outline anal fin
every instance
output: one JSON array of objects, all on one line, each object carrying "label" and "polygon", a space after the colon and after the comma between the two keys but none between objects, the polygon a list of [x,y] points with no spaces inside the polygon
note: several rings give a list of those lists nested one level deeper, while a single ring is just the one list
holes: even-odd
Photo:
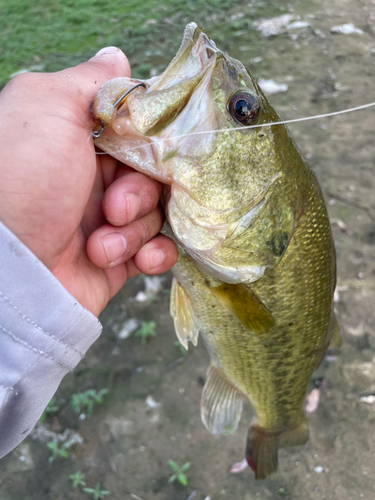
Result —
[{"label": "anal fin", "polygon": [[215,365],[211,364],[207,372],[207,379],[203,391],[201,401],[201,417],[205,426],[211,433],[227,435],[232,433],[236,430],[241,417],[243,405],[242,394],[226,379]]},{"label": "anal fin", "polygon": [[188,341],[190,341],[196,346],[198,341],[199,329],[199,325],[192,307],[190,299],[184,289],[174,277],[173,279],[171,288],[170,309],[170,313],[173,319],[177,338],[186,350],[188,349]]}]

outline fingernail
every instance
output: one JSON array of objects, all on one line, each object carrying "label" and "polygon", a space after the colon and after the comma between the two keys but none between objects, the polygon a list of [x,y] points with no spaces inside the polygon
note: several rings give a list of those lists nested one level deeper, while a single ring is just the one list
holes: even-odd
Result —
[{"label": "fingernail", "polygon": [[122,49],[117,48],[119,47],[112,46],[107,47],[103,48],[96,53],[94,57],[100,56],[106,54],[113,54],[118,52]]},{"label": "fingernail", "polygon": [[165,258],[165,254],[163,250],[155,248],[151,250],[149,250],[149,259],[150,269],[153,269],[160,266],[163,262]]},{"label": "fingernail", "polygon": [[127,221],[129,222],[135,219],[139,213],[141,208],[141,201],[139,197],[139,196],[133,193],[124,193],[125,203],[125,213]]},{"label": "fingernail", "polygon": [[122,257],[127,249],[127,241],[124,236],[119,233],[111,233],[106,235],[101,238],[106,255],[110,264],[113,264]]}]

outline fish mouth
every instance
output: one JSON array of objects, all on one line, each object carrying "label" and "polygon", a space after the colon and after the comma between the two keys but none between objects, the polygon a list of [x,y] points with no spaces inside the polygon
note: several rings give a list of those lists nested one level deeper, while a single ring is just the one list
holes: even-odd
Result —
[{"label": "fish mouth", "polygon": [[216,53],[223,54],[217,47],[214,41],[209,38],[202,29],[196,23],[192,22],[186,26],[180,47],[175,56],[156,82],[149,88],[150,93],[152,91],[166,89],[174,86],[184,80],[195,77],[205,70],[209,65],[214,64],[216,58],[212,56]]}]

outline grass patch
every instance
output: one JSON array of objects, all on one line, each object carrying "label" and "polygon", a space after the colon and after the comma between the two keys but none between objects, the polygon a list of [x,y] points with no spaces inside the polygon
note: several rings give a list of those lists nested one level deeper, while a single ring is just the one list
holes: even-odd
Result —
[{"label": "grass patch", "polygon": [[[239,30],[249,30],[257,39],[260,35],[251,28],[253,20],[262,16],[269,17],[283,13],[285,8],[281,0],[255,1],[253,3],[229,0],[145,0],[112,0],[108,3],[101,0],[41,0],[33,3],[26,0],[0,0],[0,28],[2,35],[0,46],[0,88],[6,84],[12,74],[22,70],[41,71],[56,71],[86,60],[97,52],[103,46],[113,45],[121,47],[129,57],[135,77],[149,78],[151,69],[161,71],[176,52],[179,46],[185,24],[191,21],[195,21],[207,30],[209,34],[224,50],[228,50],[232,39]],[[244,13],[243,17],[231,19],[230,14]]]}]

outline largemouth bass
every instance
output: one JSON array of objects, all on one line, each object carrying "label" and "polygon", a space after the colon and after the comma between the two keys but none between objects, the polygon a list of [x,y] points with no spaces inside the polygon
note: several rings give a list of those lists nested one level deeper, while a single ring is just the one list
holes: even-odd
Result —
[{"label": "largemouth bass", "polygon": [[238,427],[244,398],[250,401],[257,415],[249,430],[246,448],[246,458],[257,479],[262,479],[277,470],[277,452],[280,447],[304,444],[308,439],[308,427],[303,405],[309,378],[320,363],[328,347],[339,344],[339,334],[332,304],[335,281],[335,253],[327,211],[316,177],[306,164],[285,125],[267,125],[280,119],[245,66],[220,50],[194,22],[186,27],[181,47],[162,76],[143,81],[127,78],[118,78],[105,83],[91,107],[92,116],[101,128],[94,133],[96,145],[119,160],[165,184],[163,199],[170,234],[179,247],[179,259],[173,270],[174,276],[171,293],[171,312],[179,340],[187,348],[188,340],[196,345],[200,331],[212,360],[202,394],[201,415],[204,424],[211,433],[230,434]]}]

